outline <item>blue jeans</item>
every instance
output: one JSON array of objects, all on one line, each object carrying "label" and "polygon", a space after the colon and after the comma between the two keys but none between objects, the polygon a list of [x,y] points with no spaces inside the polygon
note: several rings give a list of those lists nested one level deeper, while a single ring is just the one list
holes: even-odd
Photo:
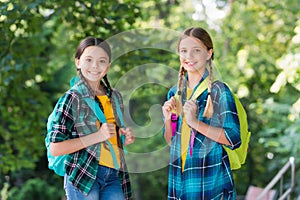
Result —
[{"label": "blue jeans", "polygon": [[124,200],[124,197],[122,188],[121,183],[118,176],[118,171],[114,169],[102,166],[99,165],[98,170],[97,177],[91,190],[87,195],[84,194],[75,187],[72,184],[68,179],[68,175],[65,175],[64,180],[64,186],[66,193],[67,199],[70,200]]}]

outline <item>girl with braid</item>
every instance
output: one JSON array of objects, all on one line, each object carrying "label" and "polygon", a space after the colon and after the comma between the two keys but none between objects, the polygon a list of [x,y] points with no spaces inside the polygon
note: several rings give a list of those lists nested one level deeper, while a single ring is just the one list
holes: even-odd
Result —
[{"label": "girl with braid", "polygon": [[[116,109],[117,100],[121,102],[120,108],[123,108],[120,94],[112,88],[107,78],[107,73],[110,67],[111,57],[111,50],[109,44],[104,39],[89,37],[81,41],[77,49],[75,56],[75,62],[79,78],[75,81],[74,86],[63,95],[59,100],[55,119],[51,130],[50,145],[50,150],[53,156],[68,155],[65,162],[65,167],[64,186],[68,200],[118,200],[129,199],[131,195],[131,190],[129,178],[123,153],[123,145],[127,145],[134,142],[134,134],[131,128],[120,127],[120,116],[118,116]],[[105,115],[106,123],[102,123],[98,120],[94,110],[86,103],[85,98],[90,98],[96,100],[97,104]],[[120,135],[125,135],[125,139],[122,143]],[[118,98],[111,98],[114,96]]]},{"label": "girl with braid", "polygon": [[[226,145],[232,149],[239,147],[241,143],[239,127],[239,121],[233,97],[229,89],[223,82],[219,81],[213,82],[213,64],[214,52],[212,40],[207,31],[201,28],[189,28],[183,32],[179,39],[178,46],[178,50],[180,57],[180,67],[178,84],[169,91],[166,101],[162,107],[164,118],[164,135],[165,139],[170,146],[170,157],[168,187],[168,199],[185,200],[194,200],[198,199],[203,200],[219,199],[232,200],[236,199],[236,193],[232,173],[228,156],[222,145]],[[177,119],[175,119],[175,132],[174,129],[174,120],[172,114],[176,113]],[[203,91],[196,94],[200,87],[205,87]]]}]

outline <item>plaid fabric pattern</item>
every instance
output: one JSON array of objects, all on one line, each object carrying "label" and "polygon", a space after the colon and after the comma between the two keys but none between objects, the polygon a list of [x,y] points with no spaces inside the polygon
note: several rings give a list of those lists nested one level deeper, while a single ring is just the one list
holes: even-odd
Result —
[{"label": "plaid fabric pattern", "polygon": [[[194,143],[192,158],[188,152],[187,156],[184,171],[181,171],[182,161],[181,157],[182,155],[180,144],[181,144],[181,124],[182,118],[179,116],[177,131],[171,142],[169,171],[168,184],[168,199],[177,200],[214,199],[222,199],[220,198],[231,200],[235,199],[236,193],[229,161],[226,151],[223,149],[222,145],[206,137],[197,131]],[[197,99],[198,111],[199,109],[198,119],[211,126],[222,127],[225,131],[226,136],[230,143],[230,148],[233,149],[239,147],[241,142],[239,131],[239,121],[233,97],[228,87],[221,82],[218,81],[213,84],[212,93],[214,112],[213,117],[209,119],[202,117],[206,103],[207,95],[207,90],[202,93]],[[175,95],[176,87],[173,87],[168,94],[168,99]]]},{"label": "plaid fabric pattern", "polygon": [[[51,133],[50,142],[60,142],[66,140],[83,136],[97,131],[96,121],[97,117],[84,100],[85,97],[94,98],[94,97],[88,90],[84,83],[80,80],[58,100],[58,107],[56,111],[56,118],[54,119]],[[68,155],[65,163],[66,171],[72,184],[85,194],[88,194],[93,185],[97,175],[98,165],[100,157],[100,144],[96,144]],[[121,160],[124,161],[121,169],[119,172],[119,176],[124,194],[126,200],[131,197],[131,186],[125,162],[125,158],[122,156]]]}]

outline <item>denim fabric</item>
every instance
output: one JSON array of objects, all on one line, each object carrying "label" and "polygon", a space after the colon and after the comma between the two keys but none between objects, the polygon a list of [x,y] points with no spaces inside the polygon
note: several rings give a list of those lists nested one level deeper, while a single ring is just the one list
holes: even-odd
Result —
[{"label": "denim fabric", "polygon": [[[55,109],[55,117],[52,122],[53,123],[49,138],[50,142],[59,142],[74,138],[78,138],[95,132],[98,130],[96,124],[97,118],[93,110],[89,106],[84,99],[89,98],[93,99],[95,98],[88,89],[83,81],[79,80],[75,85],[60,98],[57,103],[57,109]],[[85,194],[88,194],[96,180],[100,156],[100,144],[96,144],[67,155],[64,163],[66,173],[69,175],[68,180],[77,188]],[[126,200],[132,196],[131,185],[124,156],[121,159],[121,167],[119,174],[121,180],[122,186]],[[111,100],[114,110],[114,116],[118,127],[121,127],[123,117],[117,115],[122,112],[124,108],[121,95],[118,91],[113,90]],[[123,150],[119,152],[123,155]],[[119,107],[121,112],[117,111]]]},{"label": "denim fabric", "polygon": [[88,195],[83,194],[82,192],[75,187],[74,187],[70,181],[68,181],[68,177],[69,176],[65,175],[64,182],[64,186],[66,193],[67,199],[70,200],[123,200],[124,198],[123,192],[120,180],[118,175],[118,171],[114,169],[99,165],[98,170],[96,181],[94,183],[91,190],[88,194]]}]

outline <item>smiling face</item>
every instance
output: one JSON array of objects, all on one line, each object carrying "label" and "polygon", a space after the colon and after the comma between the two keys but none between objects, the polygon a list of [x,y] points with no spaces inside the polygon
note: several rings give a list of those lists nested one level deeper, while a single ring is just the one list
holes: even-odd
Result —
[{"label": "smiling face", "polygon": [[206,46],[204,45],[202,41],[197,38],[191,36],[182,39],[179,44],[180,64],[184,67],[187,72],[192,73],[204,73],[207,61],[211,58],[212,54],[212,49],[208,50]]},{"label": "smiling face", "polygon": [[107,53],[100,47],[96,46],[87,46],[89,47],[85,48],[82,54],[78,60],[76,57],[75,62],[78,69],[81,69],[82,75],[84,76],[91,86],[93,85],[97,85],[99,82],[106,74],[109,69],[110,65],[109,57]]}]

